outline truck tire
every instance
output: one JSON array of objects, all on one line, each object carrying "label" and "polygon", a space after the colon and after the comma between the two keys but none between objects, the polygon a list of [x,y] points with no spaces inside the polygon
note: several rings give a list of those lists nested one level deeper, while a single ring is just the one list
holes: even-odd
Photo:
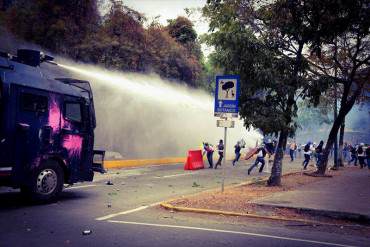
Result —
[{"label": "truck tire", "polygon": [[58,198],[58,197],[62,191],[64,183],[64,173],[62,168],[57,161],[51,160],[46,161],[42,163],[32,174],[28,182],[28,185],[21,188],[22,192],[26,194],[32,201],[40,203],[47,203],[53,201]]}]

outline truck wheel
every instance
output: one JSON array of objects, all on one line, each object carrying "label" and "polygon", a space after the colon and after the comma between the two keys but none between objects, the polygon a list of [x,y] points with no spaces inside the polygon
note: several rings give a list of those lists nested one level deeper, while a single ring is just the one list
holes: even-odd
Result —
[{"label": "truck wheel", "polygon": [[41,164],[35,171],[32,175],[29,182],[28,186],[22,188],[25,193],[34,201],[44,203],[52,201],[56,199],[60,194],[63,188],[64,181],[64,177],[63,170],[58,163],[59,162],[49,160]]}]

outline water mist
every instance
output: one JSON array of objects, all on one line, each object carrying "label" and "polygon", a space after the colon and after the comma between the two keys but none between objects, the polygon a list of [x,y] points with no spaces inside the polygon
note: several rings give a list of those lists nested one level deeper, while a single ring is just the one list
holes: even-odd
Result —
[{"label": "water mist", "polygon": [[[213,115],[213,97],[201,90],[196,90],[180,84],[163,80],[157,75],[151,74],[124,73],[105,70],[95,66],[76,64],[64,61],[59,65],[71,72],[74,78],[89,80],[93,90],[97,121],[96,138],[96,147],[121,153],[124,158],[152,158],[185,156],[188,149],[195,149],[200,147],[204,140],[215,145],[223,138],[223,128],[216,128],[216,119]],[[257,131],[246,131],[241,120],[236,119],[235,128],[228,129],[227,148],[227,155],[230,156],[234,154],[233,147],[238,139],[243,138],[248,146],[254,146],[256,141],[262,137]]]}]

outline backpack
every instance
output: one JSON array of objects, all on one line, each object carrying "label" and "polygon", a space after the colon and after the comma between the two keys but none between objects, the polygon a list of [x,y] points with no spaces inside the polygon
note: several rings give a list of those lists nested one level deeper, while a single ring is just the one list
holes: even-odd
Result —
[{"label": "backpack", "polygon": [[361,147],[359,147],[357,152],[359,153],[357,154],[362,154],[363,152],[363,148]]},{"label": "backpack", "polygon": [[305,144],[304,151],[307,152],[308,152],[310,148],[311,147],[307,144],[306,146]]}]

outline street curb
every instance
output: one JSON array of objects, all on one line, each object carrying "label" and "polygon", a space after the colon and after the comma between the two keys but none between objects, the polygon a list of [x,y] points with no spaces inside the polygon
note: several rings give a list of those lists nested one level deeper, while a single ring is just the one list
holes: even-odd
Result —
[{"label": "street curb", "polygon": [[309,224],[316,225],[324,225],[337,226],[337,224],[333,224],[322,222],[309,220],[295,219],[273,216],[264,216],[252,214],[239,213],[230,211],[217,210],[207,209],[189,208],[185,207],[178,207],[168,203],[161,203],[160,206],[168,210],[171,210],[181,212],[186,212],[197,213],[208,214],[219,215],[236,216],[247,217],[257,219],[270,220],[281,221],[294,222],[298,222],[303,223],[309,225]]},{"label": "street curb", "polygon": [[[279,221],[296,222],[305,223],[303,224],[338,226],[338,224],[334,224],[311,220],[295,219],[288,218],[275,216],[264,216],[252,214],[241,213],[230,211],[197,208],[179,207],[173,205],[169,202],[183,198],[179,197],[177,198],[169,199],[159,204],[165,209],[181,212],[187,212],[207,214],[220,215],[234,216],[249,217],[249,218]],[[340,213],[332,211],[321,210],[317,210],[305,208],[283,207],[276,206],[282,208],[286,208],[309,213],[320,213],[316,215],[327,216],[336,219],[341,219],[370,224],[370,218],[365,215],[341,212]],[[235,185],[225,187],[225,189],[239,187],[239,186],[250,185],[262,182],[267,182],[268,178],[264,178],[256,181],[251,181],[245,182]],[[283,176],[291,175],[296,174],[302,174],[302,170],[298,172],[292,172],[284,174]],[[219,189],[213,189],[209,190],[200,192],[201,193],[208,192],[212,192],[219,191]],[[262,206],[268,206],[267,204]]]},{"label": "street curb", "polygon": [[281,206],[272,204],[267,204],[255,203],[256,205],[268,207],[272,207],[284,209],[288,209],[295,210],[298,212],[306,213],[315,216],[325,216],[330,218],[343,220],[347,220],[359,223],[370,225],[370,216],[362,214],[356,213],[346,212],[336,211],[317,209],[307,208],[301,207],[297,207]]}]

